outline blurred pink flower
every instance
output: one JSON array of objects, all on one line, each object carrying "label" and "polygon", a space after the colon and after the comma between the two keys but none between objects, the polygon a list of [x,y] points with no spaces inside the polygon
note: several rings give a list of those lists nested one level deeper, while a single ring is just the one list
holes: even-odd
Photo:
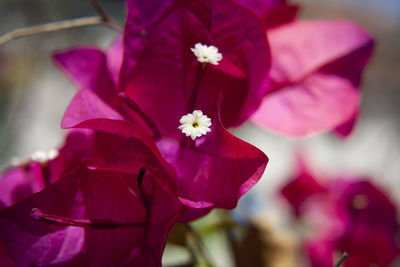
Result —
[{"label": "blurred pink flower", "polygon": [[364,178],[353,179],[347,178],[339,178],[327,181],[317,180],[303,164],[300,173],[282,189],[283,196],[288,200],[300,220],[312,226],[313,235],[306,239],[304,246],[310,258],[311,265],[315,267],[333,266],[335,256],[345,251],[350,255],[343,266],[357,267],[374,265],[379,266],[389,266],[400,253],[400,249],[397,241],[400,231],[397,219],[397,209],[393,201],[385,192]]}]

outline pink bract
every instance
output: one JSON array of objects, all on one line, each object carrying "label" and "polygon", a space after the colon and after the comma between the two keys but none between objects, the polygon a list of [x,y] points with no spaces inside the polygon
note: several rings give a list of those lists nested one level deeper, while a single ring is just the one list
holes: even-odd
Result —
[{"label": "pink bract", "polygon": [[106,266],[113,265],[136,266],[161,266],[161,257],[168,233],[179,214],[180,204],[176,196],[160,188],[153,178],[152,170],[148,170],[142,178],[137,175],[105,171],[89,170],[84,167],[79,167],[48,187],[24,201],[3,210],[0,214],[0,233],[3,241],[7,247],[8,253],[20,266],[35,265],[55,266],[59,264],[66,266]]},{"label": "pink bract", "polygon": [[272,28],[291,21],[294,20],[299,8],[298,5],[288,4],[286,0],[234,0],[238,3],[251,10],[258,15],[263,22],[266,28]]},{"label": "pink bract", "polygon": [[349,134],[356,118],[358,111],[360,99],[360,93],[359,88],[362,71],[370,57],[374,42],[370,35],[358,26],[350,22],[341,21],[315,20],[313,21],[296,21],[268,30],[267,33],[271,46],[272,60],[270,92],[266,95],[259,109],[252,117],[253,122],[272,131],[290,136],[297,137],[333,130],[339,126],[338,133],[344,135]]}]

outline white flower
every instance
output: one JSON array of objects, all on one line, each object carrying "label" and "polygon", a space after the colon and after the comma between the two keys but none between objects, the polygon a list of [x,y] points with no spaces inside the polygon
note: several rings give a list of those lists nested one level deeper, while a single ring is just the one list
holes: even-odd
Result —
[{"label": "white flower", "polygon": [[59,153],[58,154],[58,150],[54,149],[51,149],[46,151],[44,150],[37,150],[33,152],[30,156],[30,158],[32,161],[36,161],[42,163],[47,162],[45,161],[51,160],[57,157]]},{"label": "white flower", "polygon": [[211,131],[211,129],[209,128],[212,124],[210,119],[199,110],[196,110],[192,112],[194,113],[190,113],[181,117],[180,121],[178,121],[182,124],[178,127],[186,136],[190,136],[194,141],[197,137],[199,137],[206,134],[206,133]]},{"label": "white flower", "polygon": [[210,46],[204,45],[200,43],[195,43],[195,48],[191,48],[191,50],[197,58],[199,62],[204,63],[210,63],[215,65],[219,65],[218,61],[222,60],[222,54],[218,52],[218,48],[212,45]]},{"label": "white flower", "polygon": [[17,166],[24,165],[28,163],[27,159],[18,157],[14,157],[11,159],[11,163],[13,166]]}]

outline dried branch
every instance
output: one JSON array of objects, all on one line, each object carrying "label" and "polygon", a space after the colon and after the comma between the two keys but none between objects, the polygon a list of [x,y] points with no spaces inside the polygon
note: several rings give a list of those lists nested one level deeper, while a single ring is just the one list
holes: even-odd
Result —
[{"label": "dried branch", "polygon": [[96,10],[96,11],[102,19],[105,24],[106,24],[117,31],[121,31],[122,29],[121,25],[109,17],[105,11],[102,7],[97,1],[98,0],[89,0],[93,6]]},{"label": "dried branch", "polygon": [[12,40],[22,37],[35,34],[55,31],[79,27],[98,25],[104,24],[111,27],[115,29],[115,27],[110,25],[106,22],[104,22],[102,18],[97,16],[95,17],[91,17],[74,19],[55,22],[53,23],[49,23],[38,25],[17,29],[5,34],[0,37],[0,46]]},{"label": "dried branch", "polygon": [[98,0],[89,0],[93,6],[96,10],[96,11],[103,20],[106,21],[110,20],[109,16],[107,14],[100,4],[96,1]]},{"label": "dried branch", "polygon": [[339,260],[334,266],[335,267],[339,267],[344,261],[348,256],[348,253],[346,252],[345,251]]},{"label": "dried branch", "polygon": [[115,21],[110,18],[96,0],[89,0],[94,7],[99,15],[99,16],[73,19],[49,23],[26,27],[14,30],[5,34],[0,37],[0,46],[12,40],[22,37],[36,34],[61,30],[86,26],[103,25],[107,26],[117,31],[121,31],[123,27]]}]

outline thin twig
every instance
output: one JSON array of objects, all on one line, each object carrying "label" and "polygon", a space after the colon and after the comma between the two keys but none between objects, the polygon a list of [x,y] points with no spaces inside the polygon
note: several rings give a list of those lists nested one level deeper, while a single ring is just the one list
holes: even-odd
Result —
[{"label": "thin twig", "polygon": [[348,253],[346,252],[345,251],[339,260],[334,266],[335,267],[339,267],[344,261],[348,256]]},{"label": "thin twig", "polygon": [[56,31],[66,29],[74,28],[78,27],[89,26],[104,24],[110,27],[115,29],[114,25],[109,24],[109,22],[105,22],[101,17],[95,16],[97,17],[90,17],[74,19],[55,22],[38,25],[17,29],[5,34],[0,37],[0,46],[6,43],[11,40],[26,36],[35,34]]},{"label": "thin twig", "polygon": [[97,1],[98,0],[89,0],[93,6],[96,10],[97,12],[104,21],[106,21],[110,20],[106,12],[105,11]]},{"label": "thin twig", "polygon": [[122,31],[122,27],[115,21],[108,16],[106,12],[102,7],[97,1],[98,0],[89,0],[93,6],[96,10],[96,11],[105,23],[109,26],[113,28],[118,31]]},{"label": "thin twig", "polygon": [[67,29],[86,26],[90,26],[103,24],[117,31],[122,31],[122,26],[117,22],[110,18],[105,11],[97,1],[98,0],[89,0],[94,7],[99,16],[74,19],[67,20],[44,24],[27,27],[14,30],[1,36],[0,37],[0,46],[14,39],[30,35]]}]

